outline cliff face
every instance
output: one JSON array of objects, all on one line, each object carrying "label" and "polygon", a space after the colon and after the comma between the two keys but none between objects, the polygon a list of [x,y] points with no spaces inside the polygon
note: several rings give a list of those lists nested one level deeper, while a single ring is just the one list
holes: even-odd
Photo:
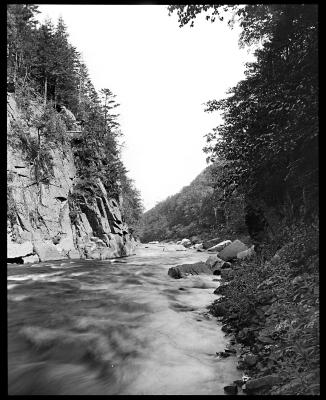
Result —
[{"label": "cliff face", "polygon": [[[121,202],[111,198],[101,181],[97,180],[98,191],[99,195],[95,197],[73,196],[74,188],[78,180],[72,149],[69,145],[61,148],[55,143],[47,142],[47,153],[51,161],[51,173],[48,179],[41,181],[35,179],[35,161],[26,156],[26,152],[23,146],[19,147],[13,145],[14,140],[9,140],[7,149],[8,199],[9,207],[7,228],[8,248],[7,258],[19,262],[31,262],[71,258],[104,259],[132,255],[134,248],[134,242],[127,225],[123,222],[120,210]],[[7,100],[8,112],[7,129],[9,138],[15,136],[13,126],[23,120],[22,113],[18,108],[14,95],[9,94]],[[23,129],[27,129],[30,136],[37,137],[37,129],[25,125]],[[31,112],[37,114],[36,106]]]}]

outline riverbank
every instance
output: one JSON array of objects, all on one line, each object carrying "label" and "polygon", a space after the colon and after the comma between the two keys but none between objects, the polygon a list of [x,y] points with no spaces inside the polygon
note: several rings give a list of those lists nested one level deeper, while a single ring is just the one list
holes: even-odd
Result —
[{"label": "riverbank", "polygon": [[293,240],[282,247],[271,259],[264,261],[257,257],[247,260],[238,260],[232,263],[232,273],[222,276],[222,285],[214,291],[220,296],[210,307],[211,313],[223,323],[222,329],[233,343],[238,343],[241,347],[238,356],[238,368],[243,371],[248,381],[243,385],[238,381],[246,393],[255,395],[278,394],[319,394],[319,311],[318,232],[311,228],[294,232]]}]

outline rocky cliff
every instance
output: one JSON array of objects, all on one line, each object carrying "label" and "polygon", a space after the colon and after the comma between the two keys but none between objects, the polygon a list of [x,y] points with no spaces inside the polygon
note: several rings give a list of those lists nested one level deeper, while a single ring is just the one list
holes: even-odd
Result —
[{"label": "rocky cliff", "polygon": [[[132,255],[134,248],[134,240],[129,232],[128,227],[123,221],[120,210],[121,200],[111,198],[100,179],[96,180],[98,196],[84,196],[79,193],[78,197],[74,196],[74,189],[80,178],[77,175],[73,152],[70,144],[61,147],[56,143],[50,141],[46,143],[47,156],[51,162],[51,166],[44,165],[43,169],[50,168],[51,172],[46,179],[38,179],[36,168],[37,156],[33,158],[27,155],[24,145],[17,146],[17,125],[30,136],[36,140],[38,133],[36,126],[27,123],[22,107],[18,107],[14,94],[8,94],[7,101],[7,130],[8,134],[7,163],[8,189],[7,193],[8,207],[7,236],[8,250],[7,257],[9,262],[32,262],[70,258],[104,259]],[[42,105],[35,105],[28,111],[35,115],[41,112]]]}]

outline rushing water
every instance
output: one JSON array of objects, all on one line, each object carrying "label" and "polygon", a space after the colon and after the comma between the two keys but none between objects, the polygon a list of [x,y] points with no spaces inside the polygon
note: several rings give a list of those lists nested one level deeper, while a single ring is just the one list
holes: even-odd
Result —
[{"label": "rushing water", "polygon": [[138,247],[135,255],[127,258],[102,261],[84,260],[47,262],[30,266],[8,265],[8,348],[9,394],[161,394],[191,394],[216,395],[223,394],[223,387],[241,375],[235,366],[235,358],[217,359],[216,352],[223,351],[227,342],[216,320],[207,313],[206,307],[217,297],[212,293],[219,283],[213,280],[216,276],[193,276],[177,280],[170,278],[167,273],[171,266],[205,260],[208,255],[190,250],[179,252],[152,245],[148,248]]}]

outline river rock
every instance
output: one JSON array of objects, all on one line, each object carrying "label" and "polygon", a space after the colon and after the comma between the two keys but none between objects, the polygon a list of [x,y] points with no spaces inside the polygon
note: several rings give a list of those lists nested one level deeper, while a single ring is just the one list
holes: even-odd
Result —
[{"label": "river rock", "polygon": [[263,387],[270,387],[279,383],[280,381],[280,377],[275,374],[271,374],[273,375],[269,375],[255,379],[251,379],[246,382],[245,387],[245,392],[250,392],[259,389]]},{"label": "river rock", "polygon": [[219,257],[224,260],[227,261],[231,260],[237,257],[237,254],[243,251],[248,250],[248,247],[243,243],[239,240],[235,240],[230,244],[223,249],[219,254]]},{"label": "river rock", "polygon": [[33,245],[31,241],[27,241],[21,244],[10,241],[8,241],[7,250],[7,258],[15,258],[22,257],[33,254]]},{"label": "river rock", "polygon": [[211,267],[215,265],[218,261],[218,260],[222,260],[218,258],[216,254],[212,255],[210,255],[206,261],[205,263]]},{"label": "river rock", "polygon": [[23,262],[24,264],[29,263],[38,263],[40,261],[38,256],[35,253],[34,255],[30,255],[30,256],[23,257]]},{"label": "river rock", "polygon": [[213,272],[218,270],[221,271],[221,269],[231,267],[231,264],[221,259],[216,255],[211,255],[206,261],[205,263],[210,267]]},{"label": "river rock", "polygon": [[49,242],[41,241],[35,241],[34,244],[34,249],[38,256],[40,260],[41,261],[60,260],[66,258],[66,257],[59,252],[54,244]]},{"label": "river rock", "polygon": [[232,385],[225,386],[224,389],[225,393],[231,395],[236,395],[238,392],[238,388],[236,384],[230,384]]},{"label": "river rock", "polygon": [[208,240],[207,240],[203,242],[203,245],[204,249],[207,249],[219,243],[220,241],[221,243],[221,238],[216,238]]},{"label": "river rock", "polygon": [[195,244],[194,247],[197,251],[203,250],[203,244],[201,243],[197,244]]},{"label": "river rock", "polygon": [[216,352],[216,355],[220,358],[227,358],[231,356],[231,354],[227,352]]},{"label": "river rock", "polygon": [[203,262],[197,262],[199,263],[178,265],[179,266],[169,268],[168,273],[168,275],[172,277],[172,278],[179,279],[184,277],[188,275],[188,274],[192,275],[207,274],[212,274],[212,270]]},{"label": "river rock", "polygon": [[230,240],[226,240],[224,241],[219,243],[211,247],[206,251],[210,252],[218,252],[222,251],[225,247],[232,243]]},{"label": "river rock", "polygon": [[247,250],[242,251],[237,254],[237,258],[240,259],[247,259],[252,258],[255,254],[254,245]]},{"label": "river rock", "polygon": [[188,246],[189,248],[192,244],[190,240],[186,238],[184,238],[181,242],[180,244],[187,248]]}]

